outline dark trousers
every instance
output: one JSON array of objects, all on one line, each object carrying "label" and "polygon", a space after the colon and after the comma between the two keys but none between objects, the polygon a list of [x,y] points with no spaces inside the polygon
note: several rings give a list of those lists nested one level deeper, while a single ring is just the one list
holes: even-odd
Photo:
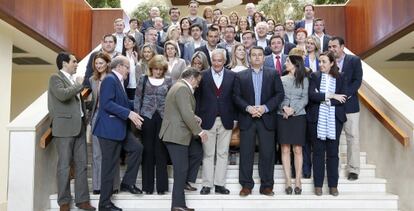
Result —
[{"label": "dark trousers", "polygon": [[186,207],[184,189],[186,181],[186,177],[183,175],[187,175],[188,170],[189,166],[188,146],[176,144],[168,142],[164,142],[168,150],[173,166],[174,177],[174,181],[172,193],[172,207]]},{"label": "dark trousers", "polygon": [[126,93],[129,100],[133,100],[135,99],[136,89],[134,88],[125,88]]},{"label": "dark trousers", "polygon": [[125,150],[128,154],[126,162],[127,168],[121,184],[134,185],[136,182],[138,172],[141,161],[143,146],[134,135],[129,131],[125,140],[121,141],[117,141],[98,137],[100,144],[102,153],[101,186],[101,190],[99,202],[99,206],[104,206],[110,204],[111,200],[113,185],[116,172],[116,166],[119,165],[119,158],[121,149]]},{"label": "dark trousers", "polygon": [[312,163],[312,142],[310,137],[311,135],[310,129],[311,128],[307,127],[307,135],[306,139],[305,144],[303,147],[303,152],[302,150],[303,158],[303,174],[306,175],[311,175]]},{"label": "dark trousers", "polygon": [[254,156],[255,150],[256,134],[259,138],[259,175],[261,179],[261,185],[260,190],[263,190],[265,188],[269,188],[273,189],[274,179],[274,170],[275,148],[275,143],[274,139],[275,131],[273,130],[268,130],[264,125],[262,119],[255,119],[247,130],[240,130],[240,153],[239,176],[239,182],[242,187],[252,189],[254,186],[254,182],[252,176],[253,172]]},{"label": "dark trousers", "polygon": [[328,140],[322,140],[317,138],[317,123],[313,123],[309,124],[311,130],[313,131],[311,135],[313,147],[313,167],[314,187],[322,187],[325,174],[325,157],[326,159],[326,168],[328,183],[328,187],[337,187],[338,183],[339,175],[338,171],[339,159],[338,152],[339,154],[339,139],[342,128],[342,123],[336,120],[336,140],[326,139]]},{"label": "dark trousers", "polygon": [[158,135],[161,127],[162,120],[158,112],[153,114],[151,119],[144,116],[144,122],[142,126],[142,141],[144,148],[143,152],[142,169],[142,185],[143,191],[150,192],[152,193],[154,190],[154,171],[156,166],[156,184],[157,192],[164,192],[168,191],[168,178],[167,165],[168,153],[166,148],[164,142],[162,142]]},{"label": "dark trousers", "polygon": [[87,149],[85,131],[85,125],[82,125],[80,135],[73,137],[53,137],[53,141],[56,145],[56,148],[58,153],[57,176],[58,202],[59,205],[65,204],[69,204],[72,198],[70,188],[70,165],[73,160],[75,171],[75,203],[79,203],[89,201],[89,194],[87,178]]},{"label": "dark trousers", "polygon": [[190,182],[195,183],[197,178],[198,172],[203,159],[203,151],[202,144],[200,139],[201,138],[197,136],[192,138],[189,146],[188,153],[189,159],[188,157],[189,163],[189,167],[187,175],[187,182]]}]

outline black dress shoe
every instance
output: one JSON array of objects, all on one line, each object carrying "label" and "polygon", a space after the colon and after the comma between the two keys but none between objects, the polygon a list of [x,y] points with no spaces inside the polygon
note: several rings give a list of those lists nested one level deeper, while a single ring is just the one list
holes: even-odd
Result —
[{"label": "black dress shoe", "polygon": [[118,194],[119,192],[119,190],[118,189],[114,189],[112,192],[112,194]]},{"label": "black dress shoe", "polygon": [[187,182],[184,188],[185,190],[192,191],[197,191],[197,188],[196,188],[192,186]]},{"label": "black dress shoe", "polygon": [[353,181],[358,179],[358,174],[354,173],[349,173],[348,176],[348,180]]},{"label": "black dress shoe", "polygon": [[100,194],[100,190],[93,190],[93,195],[99,195]]},{"label": "black dress shoe", "polygon": [[165,192],[163,191],[158,191],[157,194],[160,195],[165,195]]},{"label": "black dress shoe", "polygon": [[311,178],[311,174],[303,174],[303,178],[307,179]]},{"label": "black dress shoe", "polygon": [[122,209],[116,206],[112,203],[104,206],[99,206],[99,211],[122,211]]},{"label": "black dress shoe", "polygon": [[210,194],[210,192],[211,188],[206,186],[202,187],[202,188],[200,192],[201,195],[205,195]]},{"label": "black dress shoe", "polygon": [[143,192],[138,188],[134,185],[130,185],[122,184],[121,182],[121,191],[127,191],[133,194],[142,194]]},{"label": "black dress shoe", "polygon": [[216,184],[215,189],[215,193],[225,194],[229,194],[230,192],[228,189],[223,186],[217,186]]}]

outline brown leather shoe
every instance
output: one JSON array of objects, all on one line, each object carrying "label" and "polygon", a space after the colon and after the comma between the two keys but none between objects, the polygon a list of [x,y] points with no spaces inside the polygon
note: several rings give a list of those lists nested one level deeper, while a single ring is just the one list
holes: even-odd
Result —
[{"label": "brown leather shoe", "polygon": [[251,194],[251,189],[243,187],[240,192],[239,195],[242,196],[247,196]]},{"label": "brown leather shoe", "polygon": [[314,191],[315,193],[315,195],[320,196],[322,195],[322,187],[315,187]]},{"label": "brown leather shoe", "polygon": [[261,194],[268,196],[273,196],[274,194],[273,190],[270,188],[264,188],[264,189],[260,191],[260,195]]},{"label": "brown leather shoe", "polygon": [[80,209],[90,211],[95,211],[96,209],[95,207],[91,206],[90,202],[88,201],[80,203],[75,204],[77,205],[75,206],[78,207]]},{"label": "brown leather shoe", "polygon": [[60,205],[60,211],[70,211],[70,208],[69,204],[64,204]]},{"label": "brown leather shoe", "polygon": [[173,211],[195,211],[193,208],[189,208],[179,207],[174,207],[170,210]]},{"label": "brown leather shoe", "polygon": [[191,185],[189,182],[187,182],[184,188],[185,190],[190,191],[197,191],[197,188],[196,188],[192,186]]},{"label": "brown leather shoe", "polygon": [[335,187],[331,187],[333,188],[329,188],[329,194],[333,196],[338,196],[339,194],[338,189]]}]

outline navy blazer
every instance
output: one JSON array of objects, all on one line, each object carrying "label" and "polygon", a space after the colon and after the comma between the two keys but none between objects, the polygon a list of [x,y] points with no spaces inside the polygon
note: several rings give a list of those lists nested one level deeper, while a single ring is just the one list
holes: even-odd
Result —
[{"label": "navy blazer", "polygon": [[[308,89],[309,101],[307,107],[307,112],[306,117],[308,122],[314,123],[316,124],[318,120],[319,111],[319,107],[321,102],[325,101],[325,93],[319,93],[322,73],[321,71],[311,73],[309,81],[309,91]],[[336,119],[343,123],[346,121],[345,107],[344,104],[334,99],[331,99],[331,105],[335,106],[335,113]],[[346,78],[342,73],[336,81],[336,85],[335,94],[347,94]]]},{"label": "navy blazer", "polygon": [[[207,48],[207,44],[208,46],[207,42],[206,45],[201,46],[195,49],[194,52],[201,51],[206,55],[209,65],[210,67],[211,65],[211,60],[209,52]],[[225,66],[227,66],[228,65],[230,61],[230,57],[229,54],[226,49],[217,45],[217,48],[220,48],[225,50],[226,52],[226,61],[224,65]]]},{"label": "navy blazer", "polygon": [[133,110],[133,102],[128,100],[126,93],[121,83],[118,78],[114,73],[109,73],[102,82],[100,89],[99,111],[97,115],[95,126],[92,130],[94,135],[100,137],[107,139],[118,141],[123,141],[127,135],[128,118],[130,111]]},{"label": "navy blazer", "polygon": [[[261,105],[266,105],[269,110],[268,112],[263,114],[261,118],[265,126],[269,130],[275,130],[276,126],[276,112],[280,104],[284,98],[284,91],[282,83],[279,75],[273,70],[263,66],[263,77],[261,93]],[[240,129],[244,130],[248,129],[253,121],[253,119],[250,114],[246,110],[247,106],[251,105],[255,105],[255,99],[253,82],[252,77],[252,73],[253,69],[249,68],[240,72],[236,74],[234,85],[234,94],[233,99],[235,104],[238,109],[239,113],[238,117]]]},{"label": "navy blazer", "polygon": [[346,104],[345,105],[345,109],[346,113],[355,113],[360,111],[358,95],[357,94],[362,82],[363,73],[361,61],[359,57],[352,55],[346,54],[344,58],[343,64],[341,72],[344,73],[345,76],[347,80],[347,93],[348,99]]},{"label": "navy blazer", "polygon": [[211,68],[202,71],[202,78],[198,88],[197,88],[195,93],[196,103],[196,113],[202,120],[201,127],[206,130],[212,129],[216,118],[219,114],[223,125],[225,129],[229,130],[233,129],[234,121],[236,118],[235,114],[235,110],[232,98],[233,96],[233,90],[235,75],[235,73],[225,68],[223,74],[223,80],[221,86],[221,94],[218,98],[216,95],[216,86],[212,75]]},{"label": "navy blazer", "polygon": [[[310,68],[309,59],[310,59],[308,54],[305,58],[304,62],[304,66]],[[316,60],[316,65],[317,69],[315,70],[311,70],[314,72],[318,71],[320,70],[319,65],[319,61],[317,57]]]},{"label": "navy blazer", "polygon": [[[296,22],[295,26],[295,30],[299,29],[300,28],[306,29],[305,28],[305,20],[301,20],[297,22]],[[312,32],[309,34],[308,35],[315,33],[314,32],[314,24],[312,24]]]}]

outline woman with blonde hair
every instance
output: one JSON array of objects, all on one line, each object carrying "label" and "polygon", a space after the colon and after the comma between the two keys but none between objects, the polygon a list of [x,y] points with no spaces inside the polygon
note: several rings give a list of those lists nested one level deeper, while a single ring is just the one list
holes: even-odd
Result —
[{"label": "woman with blonde hair", "polygon": [[319,53],[320,43],[319,39],[312,35],[312,36],[307,37],[305,41],[306,46],[307,54],[305,58],[305,67],[306,67],[310,68],[312,72],[320,71],[319,70],[319,61],[318,63]]},{"label": "woman with blonde hair", "polygon": [[239,43],[237,43],[232,49],[232,54],[231,60],[228,67],[234,72],[239,72],[248,68],[248,63],[246,57],[246,50],[243,44]]},{"label": "woman with blonde hair", "polygon": [[154,45],[149,43],[147,43],[142,46],[140,54],[140,60],[136,66],[135,73],[136,80],[138,81],[142,74],[148,74],[148,63],[151,58],[157,54],[156,49]]},{"label": "woman with blonde hair", "polygon": [[[175,25],[171,25],[167,30],[167,36],[166,41],[174,41],[177,46],[178,49],[177,54],[178,52],[178,57],[183,58],[184,54],[184,45],[180,40],[180,30],[179,26]],[[165,43],[164,44],[165,46]]]},{"label": "woman with blonde hair", "polygon": [[211,6],[205,6],[203,10],[203,17],[206,21],[207,25],[208,28],[213,22],[213,10]]},{"label": "woman with blonde hair", "polygon": [[[148,63],[148,75],[141,75],[138,81],[135,97],[134,106],[134,111],[138,113],[144,118],[144,122],[141,128],[142,130],[142,143],[144,147],[142,162],[142,185],[143,191],[147,194],[152,194],[154,190],[154,180],[156,178],[156,188],[159,195],[165,194],[168,190],[168,174],[167,169],[168,153],[164,144],[158,136],[164,114],[165,103],[165,99],[169,89],[172,85],[172,79],[168,76],[166,74],[168,70],[168,64],[163,55],[155,55]],[[155,178],[154,177],[154,169],[155,171]]]},{"label": "woman with blonde hair", "polygon": [[172,79],[173,83],[175,83],[179,78],[182,72],[185,68],[186,67],[186,63],[184,59],[179,58],[179,50],[176,42],[172,40],[165,42],[164,49],[164,55],[168,63],[168,68],[167,75],[169,75]]},{"label": "woman with blonde hair", "polygon": [[207,57],[202,51],[198,51],[196,52],[195,52],[191,59],[191,61],[190,66],[195,68],[199,70],[200,72],[209,68],[210,68],[207,58]]}]

